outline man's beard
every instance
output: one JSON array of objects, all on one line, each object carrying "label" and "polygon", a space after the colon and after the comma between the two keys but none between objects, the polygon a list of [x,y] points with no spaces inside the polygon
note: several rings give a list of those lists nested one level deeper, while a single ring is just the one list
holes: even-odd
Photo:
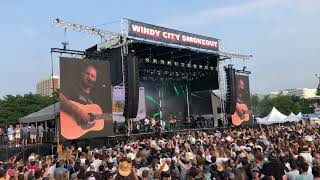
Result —
[{"label": "man's beard", "polygon": [[86,88],[93,88],[94,87],[96,82],[95,81],[91,81],[89,80],[84,82],[83,81],[83,86]]}]

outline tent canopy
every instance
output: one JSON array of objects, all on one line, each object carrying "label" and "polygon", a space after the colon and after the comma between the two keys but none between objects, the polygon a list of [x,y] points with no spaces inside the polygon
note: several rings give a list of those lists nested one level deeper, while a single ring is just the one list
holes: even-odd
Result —
[{"label": "tent canopy", "polygon": [[298,120],[302,120],[303,119],[302,114],[300,111],[296,116]]},{"label": "tent canopy", "polygon": [[267,125],[277,123],[283,123],[286,121],[282,121],[287,118],[287,116],[278,111],[274,106],[271,111],[268,115],[269,116],[267,116],[263,118],[258,118],[257,120],[258,124],[265,124]]},{"label": "tent canopy", "polygon": [[285,122],[298,122],[299,120],[296,115],[295,115],[291,112],[288,117],[283,120]]},{"label": "tent canopy", "polygon": [[60,110],[60,103],[58,102],[56,103],[51,105],[45,108],[21,118],[19,120],[20,123],[26,123],[41,122],[43,121],[55,119],[56,115],[58,115]]}]

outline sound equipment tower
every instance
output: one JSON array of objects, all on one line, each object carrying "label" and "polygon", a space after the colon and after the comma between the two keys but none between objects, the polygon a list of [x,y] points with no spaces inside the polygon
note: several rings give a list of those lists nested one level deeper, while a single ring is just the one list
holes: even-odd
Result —
[{"label": "sound equipment tower", "polygon": [[235,69],[230,66],[229,66],[225,68],[226,76],[227,85],[226,98],[226,106],[225,110],[228,116],[234,113],[236,108],[236,103],[237,95],[236,86]]},{"label": "sound equipment tower", "polygon": [[124,61],[124,65],[125,89],[125,99],[124,112],[123,114],[126,119],[132,118],[136,118],[138,109],[139,99],[139,69],[138,58],[132,54],[129,54],[125,57]]}]

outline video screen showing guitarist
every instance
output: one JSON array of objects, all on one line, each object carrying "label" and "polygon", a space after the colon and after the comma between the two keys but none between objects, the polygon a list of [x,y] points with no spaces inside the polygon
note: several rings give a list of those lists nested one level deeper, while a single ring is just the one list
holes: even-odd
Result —
[{"label": "video screen showing guitarist", "polygon": [[249,81],[249,76],[241,75],[236,75],[237,97],[236,105],[236,109],[233,115],[232,116],[232,124],[236,126],[238,126],[242,124],[245,125],[252,124],[251,102],[250,98]]},{"label": "video screen showing guitarist", "polygon": [[60,120],[61,134],[62,138],[70,140],[74,139],[83,138],[105,137],[113,134],[113,130],[111,102],[111,92],[110,71],[109,62],[107,61],[85,60],[69,58],[61,58],[60,62],[60,66],[61,88],[59,93],[60,105]]}]

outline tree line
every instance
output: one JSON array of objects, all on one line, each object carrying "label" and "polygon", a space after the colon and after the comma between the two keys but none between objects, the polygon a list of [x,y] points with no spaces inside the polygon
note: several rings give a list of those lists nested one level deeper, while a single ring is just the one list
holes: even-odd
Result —
[{"label": "tree line", "polygon": [[0,99],[0,127],[3,127],[10,124],[14,124],[18,123],[19,118],[21,118],[32,113],[40,110],[56,102],[57,102],[57,96],[51,97],[47,96],[43,96],[36,94],[29,93],[27,94],[13,96],[15,95],[7,95]]},{"label": "tree line", "polygon": [[314,107],[312,106],[313,100],[308,99],[300,98],[296,96],[289,96],[285,95],[277,96],[272,96],[268,95],[261,97],[257,95],[253,95],[251,96],[252,108],[253,114],[257,117],[264,117],[268,115],[272,109],[274,107],[279,110],[282,114],[289,115],[291,112],[297,115],[300,111],[303,115],[304,114],[314,113]]}]

